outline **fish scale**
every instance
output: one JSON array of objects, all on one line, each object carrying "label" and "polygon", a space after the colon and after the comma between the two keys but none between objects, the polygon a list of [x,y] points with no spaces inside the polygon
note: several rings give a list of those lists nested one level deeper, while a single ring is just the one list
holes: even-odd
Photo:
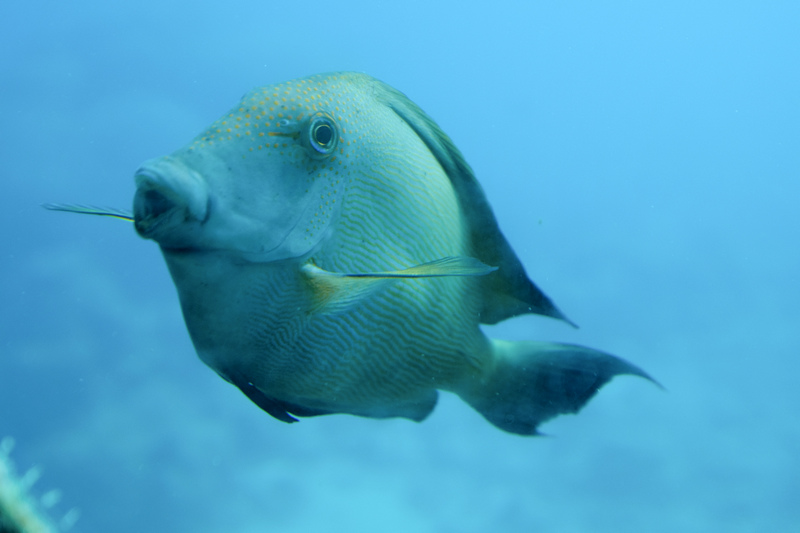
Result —
[{"label": "fish scale", "polygon": [[200,358],[268,414],[287,423],[296,417],[343,413],[376,418],[401,417],[421,421],[434,409],[439,389],[454,392],[501,430],[523,435],[537,435],[539,424],[557,415],[576,412],[607,382],[620,373],[652,379],[639,368],[613,355],[577,345],[488,339],[479,327],[531,312],[571,323],[532,281],[501,231],[478,181],[460,151],[431,118],[399,91],[363,73],[332,73],[256,88],[190,143],[170,155],[145,162],[135,175],[137,187],[132,216],[118,210],[50,204],[52,209],[132,220],[139,235],[159,243],[178,293],[187,328]]}]

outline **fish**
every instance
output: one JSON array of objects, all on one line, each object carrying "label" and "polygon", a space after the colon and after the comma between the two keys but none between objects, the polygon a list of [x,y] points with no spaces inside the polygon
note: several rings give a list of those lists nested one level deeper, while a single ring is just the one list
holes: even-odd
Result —
[{"label": "fish", "polygon": [[573,324],[532,281],[501,230],[480,183],[461,152],[431,117],[400,91],[366,74],[338,71],[256,88],[184,147],[169,155],[145,161],[135,174],[133,211],[49,203],[47,209],[113,217],[133,222],[137,234],[158,243],[176,288],[186,326],[199,358],[269,415],[284,422],[327,414],[347,414],[378,419],[399,417],[421,422],[433,411],[440,391],[455,393],[497,428],[517,435],[538,435],[541,423],[563,414],[577,413],[603,385],[618,375],[629,374],[657,382],[637,366],[611,354],[578,345],[536,341],[510,341],[488,338],[480,327],[530,313]]}]

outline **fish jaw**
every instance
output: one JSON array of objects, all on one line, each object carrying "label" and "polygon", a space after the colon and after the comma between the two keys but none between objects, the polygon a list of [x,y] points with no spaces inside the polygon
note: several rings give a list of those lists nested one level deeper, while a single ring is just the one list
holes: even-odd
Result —
[{"label": "fish jaw", "polygon": [[200,175],[177,159],[170,157],[162,157],[145,162],[136,173],[135,178],[137,189],[134,199],[134,221],[136,230],[143,238],[155,240],[164,248],[192,248],[199,245],[202,234],[202,226],[209,217],[210,196],[207,184]]},{"label": "fish jaw", "polygon": [[[228,162],[223,159],[211,157],[189,159],[182,153],[146,161],[135,174],[136,192],[134,199],[134,222],[136,230],[141,237],[156,241],[164,252],[224,252],[246,262],[264,263],[297,258],[308,254],[312,246],[328,236],[329,231],[319,231],[317,241],[310,245],[296,235],[302,231],[297,222],[298,217],[306,214],[308,206],[295,208],[291,201],[249,210],[242,208],[241,192],[226,190],[226,185],[241,177],[230,171]],[[255,196],[266,196],[263,191],[244,191]]]}]

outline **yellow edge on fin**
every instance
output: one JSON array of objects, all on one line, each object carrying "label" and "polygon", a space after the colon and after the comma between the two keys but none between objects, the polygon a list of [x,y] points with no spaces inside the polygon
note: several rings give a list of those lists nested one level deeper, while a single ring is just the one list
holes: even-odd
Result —
[{"label": "yellow edge on fin", "polygon": [[462,276],[482,276],[497,270],[497,267],[491,267],[472,257],[454,256],[439,259],[404,269],[393,271],[361,273],[340,273],[327,271],[318,267],[312,262],[305,263],[300,270],[306,280],[312,302],[311,312],[335,313],[344,311],[386,285],[393,279],[406,278],[420,278]]},{"label": "yellow edge on fin", "polygon": [[491,267],[472,257],[462,256],[449,256],[401,270],[383,272],[361,273],[343,273],[338,275],[347,277],[362,278],[413,278],[459,276],[482,276],[497,270],[497,267]]}]

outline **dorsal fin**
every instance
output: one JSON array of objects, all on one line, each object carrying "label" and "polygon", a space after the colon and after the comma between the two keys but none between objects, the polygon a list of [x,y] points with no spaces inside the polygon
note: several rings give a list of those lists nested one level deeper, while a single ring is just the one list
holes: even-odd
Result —
[{"label": "dorsal fin", "polygon": [[448,176],[456,192],[463,215],[468,227],[473,255],[486,264],[499,267],[498,271],[480,278],[482,298],[481,323],[492,324],[520,314],[534,313],[563,320],[574,325],[528,277],[521,263],[500,230],[494,215],[485,195],[472,170],[454,143],[428,115],[402,93],[375,79],[375,90],[377,99],[388,106],[412,128],[436,158]]}]

